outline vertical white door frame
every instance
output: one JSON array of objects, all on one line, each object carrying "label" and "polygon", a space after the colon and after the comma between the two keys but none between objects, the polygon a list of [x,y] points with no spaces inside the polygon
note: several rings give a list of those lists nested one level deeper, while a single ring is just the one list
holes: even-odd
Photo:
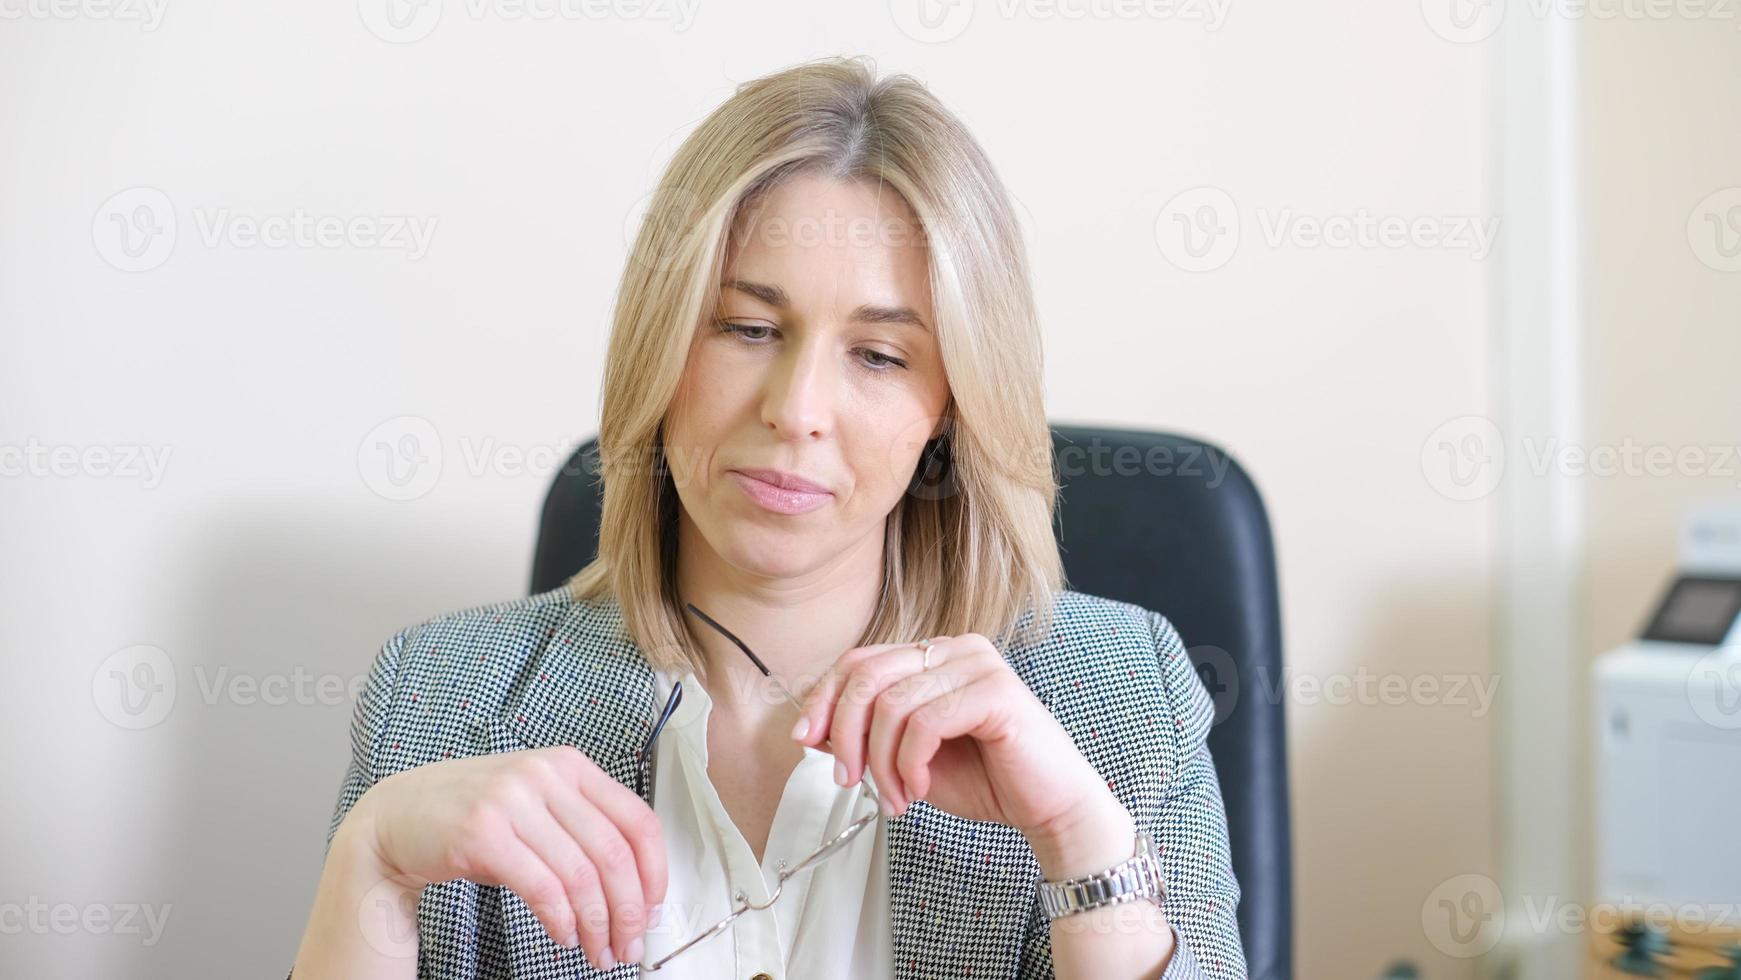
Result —
[{"label": "vertical white door frame", "polygon": [[1504,439],[1504,470],[1495,502],[1495,668],[1500,674],[1497,790],[1504,935],[1480,970],[1486,976],[1549,980],[1582,976],[1586,935],[1556,927],[1559,917],[1540,913],[1587,900],[1589,669],[1583,647],[1584,499],[1580,481],[1547,468],[1538,473],[1528,448],[1539,454],[1549,437],[1571,447],[1584,439],[1580,118],[1582,95],[1579,19],[1555,13],[1555,6],[1512,1],[1489,50],[1492,200],[1503,229],[1489,300],[1494,419]]}]

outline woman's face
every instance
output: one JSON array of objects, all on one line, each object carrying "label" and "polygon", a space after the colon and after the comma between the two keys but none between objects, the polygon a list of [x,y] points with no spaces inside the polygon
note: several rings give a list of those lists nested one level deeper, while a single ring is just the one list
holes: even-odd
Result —
[{"label": "woman's face", "polygon": [[[794,177],[775,188],[729,238],[716,314],[700,326],[689,352],[678,395],[665,421],[666,449],[690,542],[695,530],[724,562],[756,578],[823,578],[844,556],[857,556],[880,575],[883,524],[908,485],[925,442],[941,432],[949,390],[934,330],[926,246],[917,219],[899,195],[866,182],[842,183],[823,177]],[[814,485],[815,491],[784,489],[772,482],[783,476]]]}]

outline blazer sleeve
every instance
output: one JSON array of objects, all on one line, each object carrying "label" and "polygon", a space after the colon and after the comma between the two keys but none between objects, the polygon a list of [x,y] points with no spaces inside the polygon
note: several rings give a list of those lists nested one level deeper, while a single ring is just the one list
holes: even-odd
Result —
[{"label": "blazer sleeve", "polygon": [[[401,653],[411,632],[403,629],[386,642],[374,658],[364,686],[354,706],[349,726],[350,740],[350,758],[339,789],[338,798],[327,829],[324,853],[328,856],[337,830],[359,798],[375,783],[380,742],[390,719]],[[285,979],[291,980],[293,967]]]},{"label": "blazer sleeve", "polygon": [[1180,728],[1180,769],[1168,784],[1156,824],[1147,828],[1162,850],[1161,861],[1168,890],[1164,908],[1178,941],[1163,980],[1179,978],[1212,978],[1216,980],[1245,980],[1248,974],[1236,914],[1241,891],[1232,869],[1229,836],[1219,782],[1207,741],[1215,717],[1215,706],[1174,626],[1160,613],[1149,612],[1168,699]]},{"label": "blazer sleeve", "polygon": [[[1148,611],[1152,637],[1161,670],[1164,697],[1175,719],[1179,742],[1179,770],[1170,779],[1154,818],[1145,828],[1157,844],[1167,888],[1163,909],[1174,933],[1174,949],[1161,980],[1246,980],[1248,974],[1236,917],[1240,888],[1232,870],[1229,838],[1218,778],[1206,740],[1216,714],[1212,699],[1198,675],[1177,631],[1163,615]],[[1030,914],[1031,934],[1023,949],[1018,974],[1019,980],[1055,980],[1048,921],[1036,900]]]},{"label": "blazer sleeve", "polygon": [[337,830],[356,802],[375,783],[380,742],[390,719],[401,653],[405,646],[409,630],[402,630],[386,642],[375,657],[365,684],[354,706],[350,726],[351,754],[327,832],[326,847],[328,853]]}]

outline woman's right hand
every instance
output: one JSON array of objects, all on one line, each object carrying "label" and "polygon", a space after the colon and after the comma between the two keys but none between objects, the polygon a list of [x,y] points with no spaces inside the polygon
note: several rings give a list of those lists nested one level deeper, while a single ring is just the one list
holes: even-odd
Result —
[{"label": "woman's right hand", "polygon": [[599,768],[586,754],[573,746],[555,746],[428,763],[384,777],[360,797],[344,820],[361,822],[384,866],[422,886],[461,877],[482,885],[505,885],[529,905],[553,940],[571,948],[578,943],[599,968],[641,959],[649,909],[663,902],[667,886],[666,851],[658,818],[642,798]]}]

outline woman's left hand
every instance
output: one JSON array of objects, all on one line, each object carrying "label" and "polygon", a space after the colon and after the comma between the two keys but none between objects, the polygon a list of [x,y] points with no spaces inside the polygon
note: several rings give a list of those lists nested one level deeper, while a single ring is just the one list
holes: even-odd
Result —
[{"label": "woman's left hand", "polygon": [[804,695],[798,742],[834,753],[843,786],[859,781],[867,765],[888,813],[900,814],[917,798],[962,818],[995,822],[1018,829],[1031,841],[1057,841],[1079,828],[1098,833],[1127,812],[1067,733],[984,635],[972,633],[933,639],[928,670],[916,643],[870,645],[849,650]]}]

